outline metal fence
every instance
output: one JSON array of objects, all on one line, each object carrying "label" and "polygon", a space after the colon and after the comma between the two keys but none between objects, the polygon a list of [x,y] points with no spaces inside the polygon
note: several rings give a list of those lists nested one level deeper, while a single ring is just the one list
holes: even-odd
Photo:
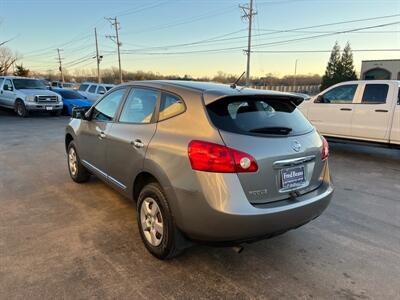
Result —
[{"label": "metal fence", "polygon": [[252,88],[259,89],[267,90],[271,90],[285,92],[293,92],[304,93],[310,95],[315,95],[319,93],[320,89],[320,85],[298,85],[294,86],[276,85],[266,85],[264,86],[252,86]]}]

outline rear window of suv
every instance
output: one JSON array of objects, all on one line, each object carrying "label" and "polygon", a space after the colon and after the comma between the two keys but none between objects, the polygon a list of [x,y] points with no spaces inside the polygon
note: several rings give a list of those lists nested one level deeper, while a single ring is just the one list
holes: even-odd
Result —
[{"label": "rear window of suv", "polygon": [[87,89],[89,85],[87,84],[81,84],[79,88],[79,91],[86,91],[86,89]]},{"label": "rear window of suv", "polygon": [[285,100],[260,98],[261,97],[228,97],[216,101],[206,106],[207,110],[213,124],[219,129],[226,131],[240,134],[268,136],[283,136],[304,134],[313,130],[313,126],[309,122],[297,108],[294,104]]}]

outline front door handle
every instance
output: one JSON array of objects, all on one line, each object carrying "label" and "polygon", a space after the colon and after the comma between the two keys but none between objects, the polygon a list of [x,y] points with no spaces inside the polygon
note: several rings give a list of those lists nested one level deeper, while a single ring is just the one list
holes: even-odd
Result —
[{"label": "front door handle", "polygon": [[380,109],[376,109],[375,112],[382,112],[387,113],[388,111],[389,110]]},{"label": "front door handle", "polygon": [[131,143],[134,147],[140,149],[138,148],[143,148],[144,146],[144,144],[141,140],[137,139],[136,140],[131,142]]},{"label": "front door handle", "polygon": [[352,109],[350,108],[342,108],[339,110],[344,111],[352,111]]}]

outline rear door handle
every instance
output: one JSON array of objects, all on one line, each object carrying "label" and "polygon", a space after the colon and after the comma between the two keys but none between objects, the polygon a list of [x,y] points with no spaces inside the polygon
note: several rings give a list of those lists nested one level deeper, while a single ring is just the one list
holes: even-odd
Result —
[{"label": "rear door handle", "polygon": [[134,147],[140,149],[138,148],[143,148],[144,146],[144,144],[141,140],[137,139],[136,140],[131,142],[131,143]]},{"label": "rear door handle", "polygon": [[339,110],[344,111],[352,111],[352,109],[350,108],[342,108]]},{"label": "rear door handle", "polygon": [[99,139],[102,139],[106,138],[106,134],[102,131],[98,134]]},{"label": "rear door handle", "polygon": [[375,112],[380,112],[387,113],[388,111],[389,110],[380,109],[376,109]]}]

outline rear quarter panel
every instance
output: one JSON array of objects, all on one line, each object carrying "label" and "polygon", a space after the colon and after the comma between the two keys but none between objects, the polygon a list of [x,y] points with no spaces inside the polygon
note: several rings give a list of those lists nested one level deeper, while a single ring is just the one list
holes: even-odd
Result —
[{"label": "rear quarter panel", "polygon": [[[184,206],[179,204],[179,201],[194,201],[197,194],[201,192],[195,173],[192,169],[190,163],[188,156],[188,145],[190,141],[197,139],[217,143],[223,143],[218,131],[209,124],[203,103],[201,93],[196,91],[180,90],[172,91],[183,99],[186,105],[186,111],[179,115],[158,123],[156,132],[151,142],[148,147],[144,164],[144,170],[152,174],[159,180],[167,194],[178,227],[182,228],[184,227],[182,215],[179,208]],[[186,197],[179,197],[178,195],[186,194]]]}]

